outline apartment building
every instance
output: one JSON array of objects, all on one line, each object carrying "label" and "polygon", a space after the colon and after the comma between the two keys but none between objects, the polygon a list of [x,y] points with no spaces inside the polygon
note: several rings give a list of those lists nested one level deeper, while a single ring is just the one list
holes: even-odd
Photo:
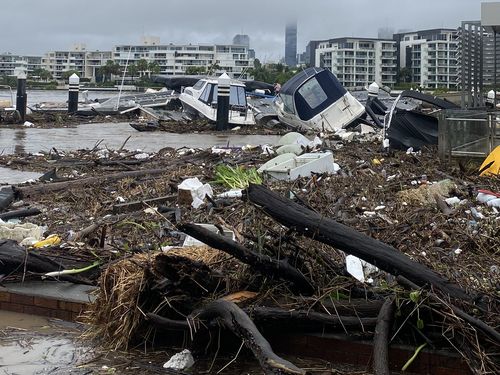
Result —
[{"label": "apartment building", "polygon": [[35,70],[41,68],[42,56],[26,56],[16,55],[8,53],[3,53],[5,54],[0,54],[0,76],[4,75],[9,76],[16,76],[21,71],[27,72],[29,74]]},{"label": "apartment building", "polygon": [[396,47],[395,42],[391,40],[364,38],[339,38],[318,42],[315,49],[315,56],[314,58],[315,66],[329,68],[346,88],[353,89],[365,87],[373,82],[377,82],[378,84],[391,86],[395,84],[398,72],[397,65]]},{"label": "apartment building", "polygon": [[254,66],[254,57],[250,56],[248,45],[224,44],[207,45],[197,44],[160,44],[159,38],[153,38],[149,37],[143,39],[142,44],[138,45],[118,45],[113,48],[113,59],[123,67],[127,64],[135,63],[143,58],[149,62],[156,62],[160,67],[160,74],[171,75],[184,75],[189,67],[204,67],[207,71],[211,69],[213,74],[221,74],[225,72],[233,78],[240,78],[244,79],[248,78],[248,70]]},{"label": "apartment building", "polygon": [[393,39],[397,42],[398,54],[397,56],[399,69],[406,68],[411,69],[412,82],[417,83],[424,88],[456,88],[458,84],[458,75],[459,71],[458,66],[459,46],[458,33],[456,29],[432,29],[413,32],[395,34]]},{"label": "apartment building", "polygon": [[76,44],[69,50],[60,50],[47,52],[42,59],[42,68],[50,71],[54,79],[61,79],[62,75],[65,71],[74,70],[82,78],[95,79],[97,69],[101,66],[106,64],[107,61],[112,59],[112,55],[111,51],[87,51],[85,44]]}]

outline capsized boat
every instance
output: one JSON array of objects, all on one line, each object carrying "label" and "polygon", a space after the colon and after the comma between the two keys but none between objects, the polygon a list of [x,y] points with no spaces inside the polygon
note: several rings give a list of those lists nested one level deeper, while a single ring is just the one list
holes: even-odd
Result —
[{"label": "capsized boat", "polygon": [[347,126],[361,117],[365,112],[365,107],[345,89],[331,71],[327,69],[311,67],[304,70],[294,76],[284,84],[275,102],[278,117],[281,122],[298,129],[315,129],[321,131],[336,131]]},{"label": "capsized boat", "polygon": [[[185,112],[192,116],[205,118],[214,123],[217,117],[217,102],[218,82],[217,78],[202,78],[194,86],[185,88],[179,97]],[[248,106],[247,101],[244,82],[236,80],[231,80],[230,87],[230,99],[229,124],[234,126],[249,125],[255,125],[255,119],[251,108]]]},{"label": "capsized boat", "polygon": [[[390,148],[397,149],[405,149],[412,148],[417,151],[425,145],[438,145],[438,119],[436,115],[439,111],[449,109],[459,109],[458,105],[443,99],[417,91],[411,90],[407,90],[402,92],[394,102],[390,110],[386,115],[384,124],[385,138],[388,142]],[[402,108],[398,105],[403,101],[408,99],[412,99],[429,105],[435,109],[426,113],[416,108]]]}]

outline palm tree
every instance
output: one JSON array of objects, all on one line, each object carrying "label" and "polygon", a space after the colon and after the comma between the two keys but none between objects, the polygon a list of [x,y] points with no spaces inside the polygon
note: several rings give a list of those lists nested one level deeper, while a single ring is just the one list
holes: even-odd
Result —
[{"label": "palm tree", "polygon": [[139,73],[139,77],[141,77],[146,74],[147,70],[148,72],[149,66],[148,61],[144,59],[140,59],[142,60],[137,61],[136,65]]},{"label": "palm tree", "polygon": [[152,74],[156,74],[160,73],[161,69],[160,65],[157,62],[153,61],[148,63],[148,76],[150,79],[151,72]]},{"label": "palm tree", "polygon": [[105,65],[102,66],[98,69],[100,74],[102,74],[103,78],[103,82],[105,82],[108,76],[110,81],[112,76],[113,75],[120,75],[122,70],[121,66],[118,63],[111,60],[108,60]]},{"label": "palm tree", "polygon": [[131,76],[132,80],[132,82],[137,75],[138,75],[139,71],[137,65],[134,63],[133,63],[129,65],[127,69],[128,74]]},{"label": "palm tree", "polygon": [[52,79],[52,75],[51,72],[45,69],[40,68],[36,68],[38,69],[33,70],[32,74],[33,76],[37,76],[40,77],[38,78],[47,82],[50,79]]}]

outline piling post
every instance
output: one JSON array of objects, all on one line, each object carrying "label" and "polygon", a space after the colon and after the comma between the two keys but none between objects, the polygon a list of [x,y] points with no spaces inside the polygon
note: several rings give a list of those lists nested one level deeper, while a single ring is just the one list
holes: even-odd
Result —
[{"label": "piling post", "polygon": [[17,88],[16,105],[16,109],[20,115],[20,119],[24,122],[26,113],[27,102],[26,85],[26,80],[27,76],[25,71],[21,71],[17,77]]},{"label": "piling post", "polygon": [[68,112],[69,114],[76,113],[78,109],[78,105],[79,87],[80,79],[77,74],[73,73],[69,78],[69,89],[68,108]]},{"label": "piling post", "polygon": [[230,88],[230,77],[224,72],[218,79],[217,109],[216,126],[216,130],[220,131],[228,129],[229,119],[229,110]]}]

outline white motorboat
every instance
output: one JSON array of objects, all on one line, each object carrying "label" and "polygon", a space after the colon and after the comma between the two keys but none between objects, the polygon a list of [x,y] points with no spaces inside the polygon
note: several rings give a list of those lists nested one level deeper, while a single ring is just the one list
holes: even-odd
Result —
[{"label": "white motorboat", "polygon": [[281,122],[298,129],[313,129],[321,131],[336,131],[350,124],[362,116],[365,112],[365,107],[344,88],[332,72],[326,69],[313,67],[304,70],[294,76],[284,84],[275,102],[278,117]]},{"label": "white motorboat", "polygon": [[[194,86],[185,88],[179,97],[185,112],[192,116],[205,118],[214,123],[217,117],[217,101],[218,83],[217,78],[202,78]],[[236,80],[231,80],[230,87],[230,99],[229,124],[234,126],[249,125],[255,125],[255,119],[251,108],[248,106],[247,101],[244,83]]]}]

